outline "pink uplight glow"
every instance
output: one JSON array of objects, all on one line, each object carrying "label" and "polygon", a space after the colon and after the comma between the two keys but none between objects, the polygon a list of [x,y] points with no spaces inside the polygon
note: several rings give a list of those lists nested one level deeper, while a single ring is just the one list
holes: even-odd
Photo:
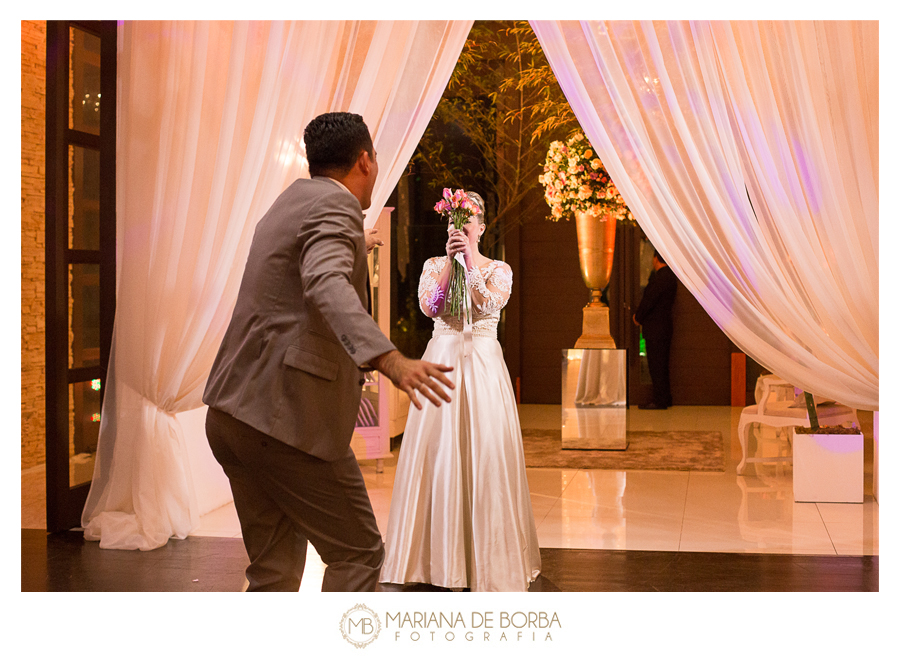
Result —
[{"label": "pink uplight glow", "polygon": [[859,435],[825,434],[813,434],[814,441],[820,447],[832,453],[841,454],[846,454],[859,452]]}]

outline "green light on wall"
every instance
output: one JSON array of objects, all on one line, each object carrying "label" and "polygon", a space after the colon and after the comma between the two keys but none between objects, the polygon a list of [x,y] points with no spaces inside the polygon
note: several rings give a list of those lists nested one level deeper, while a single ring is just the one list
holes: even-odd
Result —
[{"label": "green light on wall", "polygon": [[644,356],[646,356],[646,345],[645,340],[642,333],[640,334],[639,347],[639,355],[643,357]]}]

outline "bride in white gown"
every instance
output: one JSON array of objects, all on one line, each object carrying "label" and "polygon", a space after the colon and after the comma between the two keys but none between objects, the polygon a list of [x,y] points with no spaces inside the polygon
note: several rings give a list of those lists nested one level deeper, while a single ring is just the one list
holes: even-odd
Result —
[{"label": "bride in white gown", "polygon": [[[525,591],[540,573],[541,561],[527,480],[517,406],[496,332],[501,310],[509,300],[513,273],[506,263],[484,257],[478,250],[478,242],[485,229],[483,199],[471,191],[468,195],[481,210],[459,232],[450,223],[447,255],[427,260],[419,284],[420,308],[434,320],[434,332],[422,359],[454,367],[448,375],[456,386],[450,404],[426,405],[421,411],[411,407],[398,458],[385,543],[386,556],[379,580],[389,583],[427,583],[444,588],[477,591]],[[443,305],[448,296],[452,259],[458,252],[464,256],[472,305],[471,341],[467,348],[463,320],[450,315]]]}]

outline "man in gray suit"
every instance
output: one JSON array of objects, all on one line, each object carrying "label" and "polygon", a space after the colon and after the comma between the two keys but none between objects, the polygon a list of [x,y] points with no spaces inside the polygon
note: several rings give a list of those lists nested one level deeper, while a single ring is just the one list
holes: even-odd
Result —
[{"label": "man in gray suit", "polygon": [[329,113],[313,119],[303,132],[312,179],[298,179],[281,194],[256,227],[233,315],[210,373],[203,400],[209,407],[205,430],[213,453],[229,478],[250,564],[246,571],[250,591],[298,591],[310,541],[326,565],[322,591],[374,591],[383,559],[384,548],[359,467],[349,445],[358,413],[365,369],[376,369],[389,378],[420,408],[419,394],[435,405],[451,400],[443,387],[454,388],[444,373],[452,368],[405,358],[382,333],[367,311],[367,250],[362,211],[369,207],[378,168],[372,140],[361,116],[348,113]]}]

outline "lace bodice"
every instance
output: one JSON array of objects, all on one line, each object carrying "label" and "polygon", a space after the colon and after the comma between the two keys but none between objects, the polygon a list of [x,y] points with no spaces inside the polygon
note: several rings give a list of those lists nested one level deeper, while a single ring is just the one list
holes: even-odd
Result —
[{"label": "lace bodice", "polygon": [[[510,266],[503,261],[493,260],[481,268],[475,267],[469,270],[467,279],[470,288],[478,292],[484,300],[480,303],[473,303],[472,314],[472,332],[474,336],[496,337],[496,329],[499,322],[501,311],[508,301],[511,292],[513,275]],[[437,303],[435,293],[438,287],[438,278],[448,261],[446,256],[432,257],[425,263],[419,283],[418,292],[420,307],[426,314],[430,308],[436,308]],[[434,336],[460,333],[463,328],[463,321],[445,312],[435,318]]]}]

